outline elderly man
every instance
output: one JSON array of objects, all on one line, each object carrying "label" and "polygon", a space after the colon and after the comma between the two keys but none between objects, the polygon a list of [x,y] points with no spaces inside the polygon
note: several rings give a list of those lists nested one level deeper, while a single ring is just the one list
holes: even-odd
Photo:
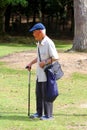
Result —
[{"label": "elderly man", "polygon": [[46,30],[45,26],[41,23],[38,23],[36,24],[28,31],[33,32],[34,37],[37,42],[37,57],[30,62],[30,63],[27,65],[29,70],[33,64],[37,63],[36,80],[36,113],[32,115],[31,114],[31,118],[40,118],[42,120],[48,120],[53,118],[53,103],[51,102],[47,102],[45,99],[45,93],[47,81],[47,79],[46,75],[44,71],[44,68],[46,65],[56,61],[57,59],[58,61],[58,54],[56,50],[55,46],[53,42],[46,34]]}]

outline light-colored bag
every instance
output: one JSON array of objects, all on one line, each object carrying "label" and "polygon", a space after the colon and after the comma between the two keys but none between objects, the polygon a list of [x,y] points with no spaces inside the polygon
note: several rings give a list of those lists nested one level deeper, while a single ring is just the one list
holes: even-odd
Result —
[{"label": "light-colored bag", "polygon": [[51,72],[55,75],[55,79],[57,80],[61,78],[63,78],[61,77],[65,74],[64,73],[59,62],[57,61],[51,64],[46,65],[44,68],[45,73],[49,68]]}]

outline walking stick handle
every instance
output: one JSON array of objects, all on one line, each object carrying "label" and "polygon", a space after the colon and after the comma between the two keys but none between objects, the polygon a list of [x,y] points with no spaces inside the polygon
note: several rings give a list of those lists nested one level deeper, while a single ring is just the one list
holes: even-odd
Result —
[{"label": "walking stick handle", "polygon": [[26,66],[25,69],[28,69],[30,72],[31,68],[30,66]]}]

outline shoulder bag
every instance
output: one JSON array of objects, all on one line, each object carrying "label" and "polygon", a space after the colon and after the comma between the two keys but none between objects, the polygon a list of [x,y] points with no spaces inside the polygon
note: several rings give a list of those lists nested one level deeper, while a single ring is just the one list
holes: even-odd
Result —
[{"label": "shoulder bag", "polygon": [[[48,70],[47,67],[45,71],[47,78],[47,83],[46,87],[46,91],[45,95],[46,93],[45,99],[47,102],[51,102],[55,101],[55,100],[59,94],[58,89],[57,83],[56,80],[54,73],[53,73],[51,68],[48,67]],[[41,61],[40,51],[38,47],[38,52],[40,60]]]}]

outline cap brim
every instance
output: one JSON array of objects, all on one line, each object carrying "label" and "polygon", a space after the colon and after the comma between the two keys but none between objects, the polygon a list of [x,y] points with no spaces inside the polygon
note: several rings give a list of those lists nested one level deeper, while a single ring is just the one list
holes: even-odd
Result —
[{"label": "cap brim", "polygon": [[32,32],[36,30],[36,28],[32,28],[28,31],[31,32]]},{"label": "cap brim", "polygon": [[45,29],[45,26],[43,24],[39,23],[35,24],[29,31],[30,32],[32,32],[36,30],[41,30]]},{"label": "cap brim", "polygon": [[43,30],[45,28],[41,29],[43,28],[32,28],[28,31],[31,32],[32,32],[36,30]]}]

